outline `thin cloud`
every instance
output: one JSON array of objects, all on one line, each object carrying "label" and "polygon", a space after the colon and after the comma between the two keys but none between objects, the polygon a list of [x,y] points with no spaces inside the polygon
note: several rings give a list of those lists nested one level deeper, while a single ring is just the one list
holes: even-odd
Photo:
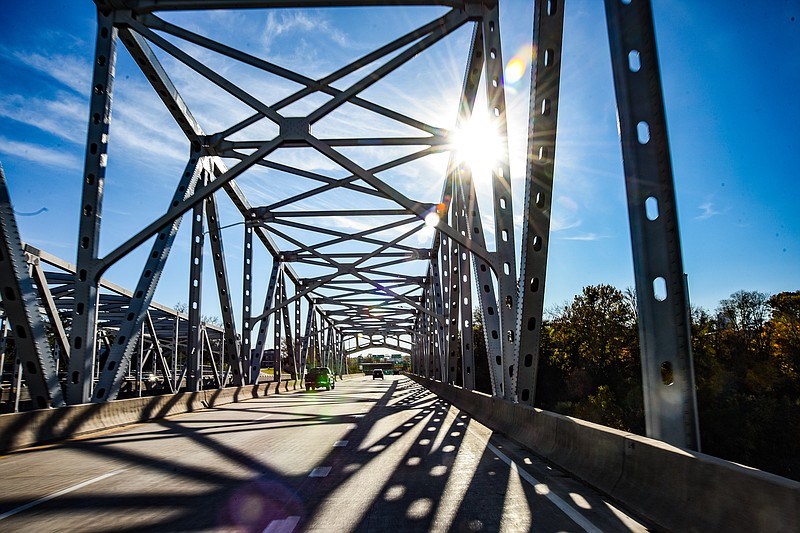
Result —
[{"label": "thin cloud", "polygon": [[92,74],[89,59],[82,57],[56,54],[48,56],[36,53],[30,53],[22,51],[16,51],[13,55],[20,62],[36,70],[49,76],[78,93],[86,93],[91,85]]},{"label": "thin cloud", "polygon": [[582,223],[582,219],[577,219],[569,220],[563,217],[557,216],[553,216],[551,220],[550,232],[556,232],[565,231],[579,227]]},{"label": "thin cloud", "polygon": [[608,236],[598,235],[594,233],[587,233],[583,234],[571,236],[560,237],[561,240],[580,241],[595,241],[609,238]]},{"label": "thin cloud", "polygon": [[702,211],[701,214],[695,217],[696,220],[705,220],[713,217],[722,213],[716,210],[714,204],[711,202],[706,202],[697,207]]},{"label": "thin cloud", "polygon": [[73,170],[82,168],[82,163],[80,159],[73,154],[62,151],[58,151],[37,144],[13,141],[0,136],[0,153],[20,158],[43,165],[65,169]]},{"label": "thin cloud", "polygon": [[262,42],[265,50],[269,51],[277,38],[296,30],[303,32],[313,31],[328,38],[340,46],[345,47],[348,42],[346,34],[332,26],[329,20],[320,16],[315,16],[304,12],[293,11],[289,12],[269,12],[262,35]]},{"label": "thin cloud", "polygon": [[[0,116],[31,126],[65,140],[79,144],[85,142],[86,134],[86,125],[88,121],[88,111],[85,101],[66,92],[62,91],[55,94],[55,99],[51,100],[36,98],[26,99],[20,95],[8,95],[0,97]],[[71,127],[78,124],[82,127]]]}]

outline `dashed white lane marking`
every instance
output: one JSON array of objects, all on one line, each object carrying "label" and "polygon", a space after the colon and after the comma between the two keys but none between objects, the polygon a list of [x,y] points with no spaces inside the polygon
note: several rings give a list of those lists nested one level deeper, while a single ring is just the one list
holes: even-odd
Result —
[{"label": "dashed white lane marking", "polygon": [[309,475],[309,477],[326,477],[331,471],[332,467],[328,466],[324,466],[322,467],[317,467],[313,469]]},{"label": "dashed white lane marking", "polygon": [[253,420],[254,421],[259,421],[269,417],[272,416],[271,412]]},{"label": "dashed white lane marking", "polygon": [[333,447],[345,447],[348,445],[349,441],[347,440],[338,440],[340,441],[336,441],[333,445]]},{"label": "dashed white lane marking", "polygon": [[540,482],[524,470],[519,468],[515,463],[498,449],[489,443],[487,443],[487,447],[499,458],[508,465],[518,474],[534,488],[537,494],[544,496],[548,499],[566,515],[579,526],[589,533],[602,533],[602,530],[597,527],[593,524],[575,509],[558,496],[553,493],[546,485]]},{"label": "dashed white lane marking", "polygon": [[127,469],[120,469],[102,475],[43,497],[6,512],[0,515],[0,520],[2,520],[56,498],[80,489],[118,474],[125,471]]},{"label": "dashed white lane marking", "polygon": [[300,519],[300,516],[291,516],[281,520],[274,520],[264,529],[262,533],[292,533]]}]

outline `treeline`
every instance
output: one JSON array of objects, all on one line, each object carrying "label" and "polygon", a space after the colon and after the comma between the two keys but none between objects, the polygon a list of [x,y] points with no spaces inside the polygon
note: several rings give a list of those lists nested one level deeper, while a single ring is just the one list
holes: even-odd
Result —
[{"label": "treeline", "polygon": [[[756,291],[738,291],[720,302],[713,312],[698,307],[691,310],[691,330],[702,452],[795,479],[800,479],[800,291],[784,292],[771,296]],[[635,293],[630,289],[623,291],[608,285],[588,286],[569,303],[549,311],[543,324],[536,401],[536,407],[640,434],[645,434],[643,397]],[[475,349],[484,352],[482,324],[477,316]],[[486,381],[479,384],[479,389],[488,390]]]}]

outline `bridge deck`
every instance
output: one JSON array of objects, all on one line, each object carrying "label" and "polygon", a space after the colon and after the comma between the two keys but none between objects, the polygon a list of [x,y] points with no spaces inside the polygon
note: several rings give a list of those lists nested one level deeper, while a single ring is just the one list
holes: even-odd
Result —
[{"label": "bridge deck", "polygon": [[594,492],[553,469],[405,377],[389,376],[383,381],[362,377],[339,382],[334,391],[287,393],[105,432],[53,446],[44,446],[0,458],[0,529],[19,531],[90,530],[207,531],[512,531],[642,531],[646,529]]}]

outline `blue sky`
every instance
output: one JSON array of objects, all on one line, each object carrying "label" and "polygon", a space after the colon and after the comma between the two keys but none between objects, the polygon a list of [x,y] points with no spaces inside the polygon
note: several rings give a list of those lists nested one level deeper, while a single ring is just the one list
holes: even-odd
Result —
[{"label": "blue sky", "polygon": [[[771,293],[800,289],[800,218],[796,206],[800,193],[800,105],[796,96],[800,81],[800,1],[725,1],[653,0],[685,264],[692,303],[714,310],[719,300],[740,289]],[[92,1],[68,2],[12,2],[5,6],[0,43],[0,153],[23,240],[74,263],[95,21]],[[634,284],[609,55],[602,1],[569,0],[566,9],[556,174],[546,304],[549,308],[569,300],[587,284],[608,283],[623,288]],[[108,252],[163,211],[188,153],[186,142],[121,46],[115,89],[101,250]],[[396,9],[390,17],[376,9],[306,12],[185,14],[175,19],[227,42],[260,51],[263,56],[317,78],[386,41],[389,35],[429,19],[430,10]],[[367,94],[413,115],[432,110],[446,126],[455,118],[454,87],[457,92],[467,51],[459,49],[469,35],[463,31],[397,76],[395,88],[375,86]],[[519,83],[507,85],[511,165],[517,219],[522,209],[528,71]],[[191,73],[176,69],[176,80],[188,88],[183,95],[208,132],[225,126],[216,116],[247,116],[216,91],[201,89]],[[531,43],[531,2],[512,0],[501,4],[503,51],[506,62]],[[184,224],[156,297],[167,305],[187,300],[188,224]],[[140,250],[106,273],[113,282],[132,288],[143,258]],[[418,168],[406,184],[411,191],[426,187],[438,195],[442,182],[421,180],[424,173],[443,166],[440,158]],[[334,116],[326,127],[380,129],[380,124]],[[268,84],[242,71],[243,85],[280,94],[292,87]],[[243,179],[242,185],[256,204],[269,200],[273,191]],[[235,227],[226,234],[226,250],[241,251],[241,231]],[[231,264],[234,287],[240,267]],[[343,226],[366,222],[340,220]],[[208,314],[216,314],[210,297]],[[285,154],[287,161],[304,155]],[[265,265],[259,285],[269,273]],[[231,206],[220,206],[231,217]],[[236,68],[219,62],[220,69]]]}]

